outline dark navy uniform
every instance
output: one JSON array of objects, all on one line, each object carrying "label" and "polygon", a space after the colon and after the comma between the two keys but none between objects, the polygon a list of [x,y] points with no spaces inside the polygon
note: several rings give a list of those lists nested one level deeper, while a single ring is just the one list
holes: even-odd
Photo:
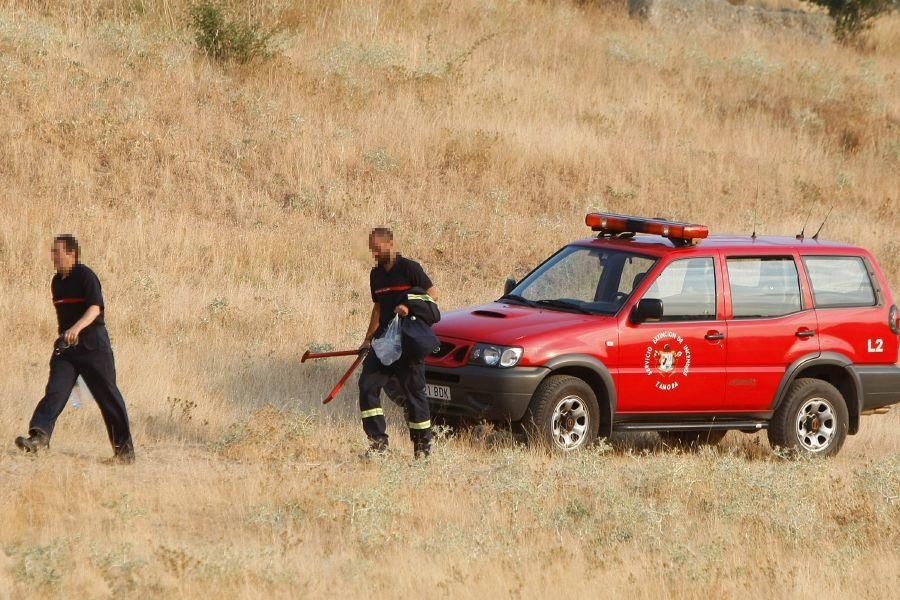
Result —
[{"label": "dark navy uniform", "polygon": [[[386,446],[388,439],[385,419],[380,396],[382,389],[386,389],[391,399],[403,406],[406,412],[410,436],[418,453],[429,449],[431,437],[430,407],[425,392],[426,387],[423,358],[404,351],[399,360],[388,367],[381,363],[374,352],[370,352],[364,362],[359,382],[360,408],[364,431],[374,446]],[[434,285],[419,263],[398,255],[391,269],[387,270],[381,265],[374,267],[370,274],[370,286],[372,301],[380,305],[379,328],[374,337],[380,336],[393,319],[396,306],[405,302],[407,293],[413,288],[429,289]]]},{"label": "dark navy uniform", "polygon": [[29,427],[30,436],[44,436],[48,440],[52,435],[56,421],[64,408],[79,375],[83,377],[85,383],[99,406],[116,456],[133,456],[133,444],[124,400],[117,386],[114,360],[109,337],[104,320],[104,304],[100,282],[91,269],[77,262],[66,278],[56,273],[51,284],[52,296],[58,322],[58,331],[60,335],[73,326],[93,304],[101,307],[100,315],[80,333],[77,345],[55,351],[50,362],[50,373],[45,395],[37,405]]}]

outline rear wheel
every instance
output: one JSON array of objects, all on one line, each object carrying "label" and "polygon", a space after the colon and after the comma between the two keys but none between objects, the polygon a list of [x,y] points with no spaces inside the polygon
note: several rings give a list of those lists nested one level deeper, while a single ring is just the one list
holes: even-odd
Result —
[{"label": "rear wheel", "polygon": [[705,445],[714,446],[720,443],[727,433],[727,430],[708,430],[704,431],[662,431],[658,432],[661,439],[667,446],[682,447],[695,447]]},{"label": "rear wheel", "polygon": [[596,440],[599,428],[599,409],[595,393],[586,382],[576,377],[564,375],[552,375],[543,381],[535,392],[522,422],[530,441],[544,444],[553,449],[566,452],[581,449],[591,444]]},{"label": "rear wheel", "polygon": [[803,378],[795,381],[791,386],[787,397],[774,414],[768,430],[768,438],[772,446],[799,451],[810,455],[823,456],[832,456],[838,453],[848,435],[849,419],[848,412],[844,398],[837,389],[826,381],[815,379]]}]

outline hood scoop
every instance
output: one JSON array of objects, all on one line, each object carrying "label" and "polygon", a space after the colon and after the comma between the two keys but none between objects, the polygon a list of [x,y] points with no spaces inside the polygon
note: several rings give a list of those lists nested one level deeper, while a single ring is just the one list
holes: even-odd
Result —
[{"label": "hood scoop", "polygon": [[491,318],[496,318],[503,319],[507,317],[507,315],[503,313],[489,310],[482,310],[474,310],[472,313],[473,315],[486,317]]}]

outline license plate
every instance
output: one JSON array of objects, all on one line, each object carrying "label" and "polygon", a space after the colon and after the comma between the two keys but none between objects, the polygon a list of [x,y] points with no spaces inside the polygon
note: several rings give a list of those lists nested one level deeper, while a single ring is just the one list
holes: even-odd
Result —
[{"label": "license plate", "polygon": [[446,401],[450,401],[451,397],[450,388],[446,386],[426,384],[426,396],[431,399]]}]

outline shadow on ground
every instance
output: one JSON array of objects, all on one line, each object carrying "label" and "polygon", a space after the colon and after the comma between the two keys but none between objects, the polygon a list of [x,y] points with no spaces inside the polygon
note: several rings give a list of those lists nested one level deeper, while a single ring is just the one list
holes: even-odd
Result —
[{"label": "shadow on ground", "polygon": [[359,369],[348,379],[336,397],[327,406],[321,403],[352,364],[352,357],[312,361],[302,364],[297,360],[263,357],[242,364],[236,369],[225,375],[228,381],[224,391],[236,407],[252,409],[269,406],[282,410],[294,411],[337,418],[355,418],[358,413],[358,383]]},{"label": "shadow on ground", "polygon": [[[667,453],[689,454],[709,450],[754,460],[772,458],[774,455],[765,440],[764,434],[747,435],[739,432],[731,432],[717,445],[709,446],[701,444],[686,446],[668,445],[658,434],[651,432],[615,433],[608,440],[598,440],[597,445],[605,445],[611,454],[622,455],[643,455]],[[451,426],[440,424],[436,430],[439,437],[456,438],[461,439],[472,445],[493,449],[527,444],[528,440],[526,435],[513,426],[483,422],[478,423],[455,424]]]}]

